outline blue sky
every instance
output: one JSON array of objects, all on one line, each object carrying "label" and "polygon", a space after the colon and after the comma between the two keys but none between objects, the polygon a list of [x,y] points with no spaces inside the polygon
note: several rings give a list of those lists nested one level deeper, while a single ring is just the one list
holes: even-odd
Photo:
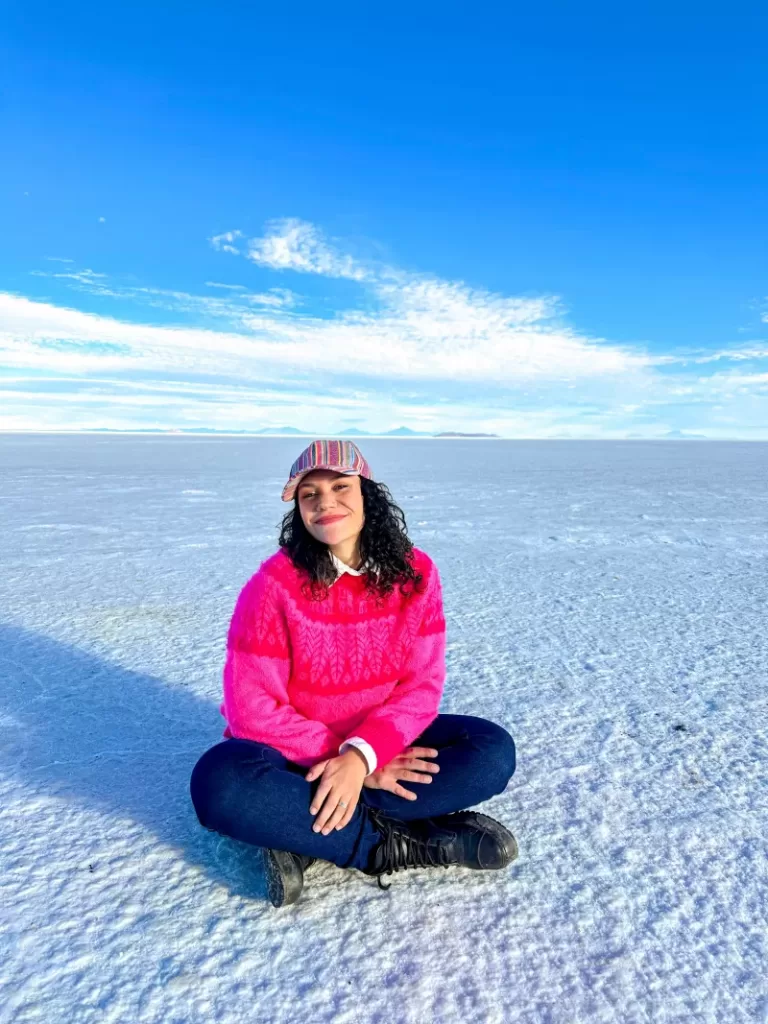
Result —
[{"label": "blue sky", "polygon": [[761,4],[647,3],[627,13],[613,4],[488,4],[292,5],[283,14],[255,4],[138,3],[6,6],[0,60],[3,103],[0,143],[0,429],[175,428],[258,429],[289,424],[326,437],[349,428],[484,431],[511,437],[661,437],[674,430],[717,438],[768,439],[768,187],[766,8]]}]

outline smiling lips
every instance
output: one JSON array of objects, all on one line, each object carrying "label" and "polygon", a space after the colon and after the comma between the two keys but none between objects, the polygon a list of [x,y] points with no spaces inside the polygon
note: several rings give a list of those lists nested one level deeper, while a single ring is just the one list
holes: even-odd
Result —
[{"label": "smiling lips", "polygon": [[346,517],[343,515],[337,515],[333,516],[323,517],[315,521],[316,525],[324,525],[332,523]]}]

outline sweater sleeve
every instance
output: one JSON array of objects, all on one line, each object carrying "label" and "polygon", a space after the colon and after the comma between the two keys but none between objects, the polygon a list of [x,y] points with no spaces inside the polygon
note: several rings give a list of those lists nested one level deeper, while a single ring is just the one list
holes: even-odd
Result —
[{"label": "sweater sleeve", "polygon": [[368,714],[362,723],[354,728],[354,735],[368,742],[375,751],[378,769],[382,768],[412,743],[436,718],[445,680],[446,627],[443,609],[441,582],[437,568],[432,562],[427,588],[423,596],[423,609],[411,647],[407,669],[388,698]]},{"label": "sweater sleeve", "polygon": [[223,675],[223,702],[221,709],[228,725],[228,733],[234,737],[253,740],[275,747],[290,760],[303,765],[311,765],[324,758],[336,756],[341,738],[323,723],[306,718],[291,705],[287,689],[291,671],[290,639],[278,584],[261,568],[244,586],[237,600],[228,632],[226,660]]}]

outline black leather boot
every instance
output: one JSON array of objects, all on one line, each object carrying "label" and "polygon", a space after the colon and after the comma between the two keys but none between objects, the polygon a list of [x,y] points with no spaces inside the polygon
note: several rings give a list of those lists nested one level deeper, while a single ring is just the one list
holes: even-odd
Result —
[{"label": "black leather boot", "polygon": [[281,907],[294,903],[298,900],[303,888],[304,872],[316,859],[286,851],[264,848],[263,853],[269,900],[274,907]]},{"label": "black leather boot", "polygon": [[390,888],[382,884],[381,876],[409,868],[437,866],[445,867],[462,866],[477,870],[499,870],[509,865],[519,855],[515,838],[505,826],[486,815],[469,810],[428,819],[403,822],[373,810],[369,812],[375,827],[382,833],[382,840],[373,851],[369,868],[363,873],[377,877],[380,888]]}]

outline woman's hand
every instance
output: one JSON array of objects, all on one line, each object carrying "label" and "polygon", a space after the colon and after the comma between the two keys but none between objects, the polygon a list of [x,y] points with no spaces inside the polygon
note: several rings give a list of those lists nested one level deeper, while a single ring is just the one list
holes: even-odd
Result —
[{"label": "woman's hand", "polygon": [[317,816],[312,830],[327,835],[334,829],[342,829],[349,823],[357,805],[367,769],[365,760],[361,753],[352,748],[341,755],[315,764],[306,775],[306,779],[311,782],[320,777],[320,783],[312,800],[310,811]]},{"label": "woman's hand", "polygon": [[381,769],[374,772],[364,778],[364,786],[375,789],[383,789],[409,800],[417,800],[417,795],[398,784],[402,781],[421,783],[431,783],[433,774],[439,772],[439,766],[423,759],[438,757],[438,750],[430,748],[411,747],[396,757]]}]

